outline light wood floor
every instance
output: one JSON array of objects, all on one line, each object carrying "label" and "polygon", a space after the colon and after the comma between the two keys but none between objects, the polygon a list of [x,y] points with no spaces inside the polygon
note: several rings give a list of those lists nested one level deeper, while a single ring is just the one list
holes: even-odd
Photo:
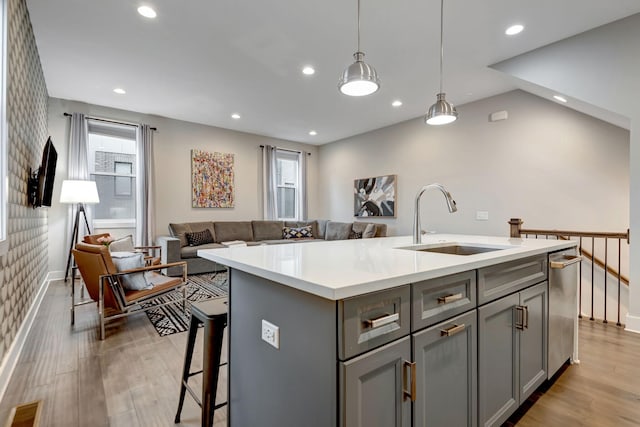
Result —
[{"label": "light wood floor", "polygon": [[[53,282],[49,288],[6,393],[0,405],[0,426],[4,423],[11,407],[17,404],[39,399],[43,401],[42,426],[84,427],[89,426],[173,426],[186,338],[186,333],[160,338],[144,314],[136,315],[107,329],[107,340],[97,340],[97,317],[94,305],[81,306],[76,314],[76,327],[69,327],[68,288],[63,282]],[[524,413],[517,413],[508,424],[522,426],[598,426],[640,426],[640,335],[625,332],[617,328],[583,320],[580,324],[580,365],[570,366],[548,389],[536,394],[534,404]],[[180,426],[200,426],[199,407],[187,396]],[[226,426],[226,408],[221,408],[215,414],[215,427]],[[218,401],[225,399],[226,369],[222,367]],[[202,343],[197,342],[193,370],[200,368]],[[192,379],[196,388],[200,386],[197,376]]]}]

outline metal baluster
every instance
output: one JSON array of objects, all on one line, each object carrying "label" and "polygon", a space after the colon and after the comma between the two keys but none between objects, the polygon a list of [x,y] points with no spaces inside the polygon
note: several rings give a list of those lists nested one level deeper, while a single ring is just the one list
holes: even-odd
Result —
[{"label": "metal baluster", "polygon": [[607,318],[607,279],[608,273],[607,269],[608,263],[607,261],[608,257],[608,240],[605,236],[604,240],[605,242],[605,247],[604,270],[604,318],[603,323],[608,323]]},{"label": "metal baluster", "polygon": [[[578,317],[582,319],[582,297],[581,299],[582,291],[582,262],[580,262],[579,265],[579,312]],[[579,250],[579,255],[582,256],[582,238],[580,235],[579,240],[579,245],[578,252]]]},{"label": "metal baluster", "polygon": [[591,313],[590,318],[589,320],[593,321],[594,319],[593,314],[594,316],[594,261],[595,243],[595,239],[593,236],[591,239],[592,246],[591,247]]},{"label": "metal baluster", "polygon": [[617,305],[618,309],[617,320],[616,326],[622,326],[620,320],[620,301],[621,273],[621,240],[622,239],[618,238],[618,286]]}]

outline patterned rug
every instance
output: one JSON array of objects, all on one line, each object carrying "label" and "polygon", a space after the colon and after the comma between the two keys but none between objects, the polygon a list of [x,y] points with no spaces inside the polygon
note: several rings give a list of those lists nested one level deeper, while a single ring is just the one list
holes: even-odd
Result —
[{"label": "patterned rug", "polygon": [[[194,302],[209,299],[218,296],[228,296],[227,272],[219,272],[188,276],[187,295],[187,314],[185,315],[181,308],[181,304],[171,304],[153,309],[146,312],[149,319],[160,336],[166,336],[188,330],[190,319],[190,306],[189,302]],[[179,300],[181,296],[181,291],[168,293],[160,299],[162,302],[175,301]]]}]

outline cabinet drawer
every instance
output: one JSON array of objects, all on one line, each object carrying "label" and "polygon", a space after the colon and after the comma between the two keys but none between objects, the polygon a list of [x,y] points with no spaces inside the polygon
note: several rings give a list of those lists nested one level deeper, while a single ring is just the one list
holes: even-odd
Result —
[{"label": "cabinet drawer", "polygon": [[416,331],[474,308],[476,304],[476,271],[474,270],[443,277],[424,281],[412,284],[412,296],[413,314],[412,331]]},{"label": "cabinet drawer", "polygon": [[344,360],[409,334],[410,330],[410,285],[405,285],[400,287],[346,299],[338,302],[338,354],[340,359]]},{"label": "cabinet drawer", "polygon": [[543,281],[547,279],[547,258],[546,254],[542,254],[527,258],[504,263],[484,268],[478,269],[478,304],[481,305],[525,288],[529,286]]}]

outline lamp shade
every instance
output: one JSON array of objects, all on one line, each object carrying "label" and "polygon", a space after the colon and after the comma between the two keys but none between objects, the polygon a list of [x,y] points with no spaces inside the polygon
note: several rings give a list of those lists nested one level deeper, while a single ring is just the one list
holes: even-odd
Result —
[{"label": "lamp shade", "polygon": [[341,77],[338,85],[340,92],[346,95],[353,96],[365,96],[376,92],[380,86],[379,78],[375,69],[364,61],[364,53],[357,51],[354,55],[355,62],[345,69]]},{"label": "lamp shade", "polygon": [[437,101],[429,109],[424,121],[430,125],[441,125],[451,123],[457,119],[458,114],[454,106],[446,101],[444,92],[437,94]]},{"label": "lamp shade", "polygon": [[82,180],[63,180],[62,185],[60,199],[60,203],[71,204],[79,203],[92,204],[99,203],[99,197],[96,184],[94,181]]}]

